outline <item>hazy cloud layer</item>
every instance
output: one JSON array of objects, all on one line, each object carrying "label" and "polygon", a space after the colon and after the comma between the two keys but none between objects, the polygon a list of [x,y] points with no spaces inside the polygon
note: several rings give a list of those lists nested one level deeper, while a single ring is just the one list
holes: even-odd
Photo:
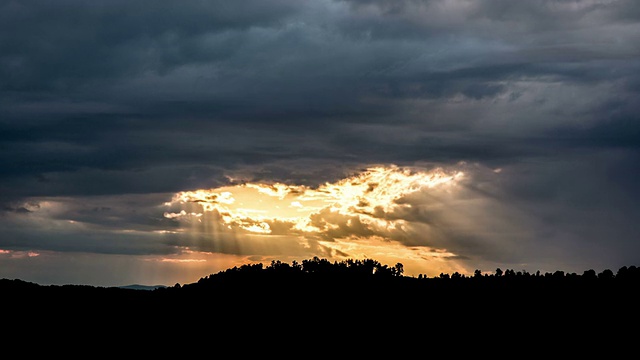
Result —
[{"label": "hazy cloud layer", "polygon": [[[464,162],[478,167],[467,171],[465,191],[445,207],[449,214],[408,212],[392,214],[425,222],[461,213],[457,221],[445,221],[432,242],[455,253],[478,254],[478,266],[535,267],[613,268],[638,262],[638,194],[640,127],[640,3],[629,0],[516,1],[500,0],[296,0],[179,2],[0,0],[0,230],[0,250],[70,252],[141,255],[184,254],[186,237],[168,232],[175,223],[162,217],[161,205],[179,191],[216,188],[240,181],[318,186],[374,165],[451,166]],[[213,253],[237,253],[221,238],[206,246]],[[295,251],[296,256],[323,250],[310,244]],[[195,247],[208,243],[194,236],[187,241]],[[275,254],[278,250],[256,251],[256,255]],[[282,244],[294,244],[292,239],[282,237]]]}]

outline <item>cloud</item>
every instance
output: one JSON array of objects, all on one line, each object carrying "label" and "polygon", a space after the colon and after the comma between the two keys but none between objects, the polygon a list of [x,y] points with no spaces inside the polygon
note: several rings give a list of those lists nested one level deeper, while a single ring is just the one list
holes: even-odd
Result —
[{"label": "cloud", "polygon": [[[315,249],[319,246],[329,250],[329,256],[347,257],[372,256],[367,247],[378,250],[377,243],[395,244],[401,253],[410,248],[420,256],[448,253],[449,258],[468,256],[451,252],[457,239],[443,229],[458,216],[451,211],[452,205],[438,199],[448,194],[458,201],[456,185],[464,175],[461,171],[423,168],[402,168],[395,166],[380,166],[367,169],[335,182],[313,187],[298,185],[246,183],[215,189],[180,192],[167,205],[171,210],[164,213],[165,218],[179,222],[181,228],[193,234],[215,240],[192,244],[191,249],[208,250],[215,242],[217,251],[229,251],[228,246],[234,244],[233,250],[255,255],[274,255],[264,250],[265,242],[272,248],[279,246],[277,254],[306,255],[313,253],[299,249]],[[465,229],[459,228],[460,234],[475,231],[481,224],[474,222]],[[384,257],[395,256],[391,250]]]},{"label": "cloud", "polygon": [[[5,34],[18,34],[1,42],[4,68],[1,106],[6,116],[0,123],[5,165],[0,180],[17,188],[25,177],[48,179],[63,186],[68,182],[56,173],[85,176],[85,171],[122,170],[124,176],[151,168],[182,166],[185,172],[206,166],[230,169],[239,163],[261,164],[304,157],[328,161],[344,153],[355,164],[402,162],[416,147],[429,142],[432,160],[448,162],[447,154],[454,153],[456,160],[469,159],[479,153],[468,141],[487,151],[487,161],[508,154],[509,150],[494,154],[475,132],[478,128],[497,137],[500,142],[573,124],[580,115],[593,125],[607,115],[605,104],[621,100],[632,104],[637,97],[637,71],[634,24],[618,19],[615,14],[629,2],[542,2],[515,4],[497,1],[379,2],[274,2],[244,2],[215,8],[216,3],[173,5],[161,1],[151,10],[129,2],[52,4],[47,2],[5,3]],[[360,138],[360,132],[371,128],[389,128],[401,139],[415,139],[386,148],[385,138]],[[166,180],[164,191],[191,187],[178,179]],[[115,178],[101,188],[118,192],[122,183]],[[32,181],[28,188],[43,188],[43,183]],[[393,26],[408,27],[399,33]]]},{"label": "cloud", "polygon": [[[634,247],[632,219],[636,211],[623,194],[638,194],[638,186],[624,180],[638,175],[632,164],[638,158],[640,86],[638,4],[630,0],[533,1],[479,0],[398,1],[378,0],[264,1],[156,2],[148,4],[126,1],[32,1],[0,2],[0,187],[0,227],[13,235],[2,242],[11,251],[79,249],[107,253],[186,255],[184,243],[233,255],[259,237],[249,229],[262,229],[262,235],[279,236],[292,254],[356,254],[345,241],[360,237],[398,248],[429,247],[446,259],[481,259],[489,265],[502,260],[525,264],[532,253],[543,265],[544,248],[555,254],[575,252],[599,261],[594,254],[604,253],[597,238],[608,238],[606,224],[615,224],[613,246],[606,259],[627,259]],[[181,208],[157,209],[174,194],[251,184],[286,184],[302,191],[340,182],[363,169],[391,164],[417,168],[456,167],[460,163],[475,164],[458,183],[456,198],[432,191],[404,195],[394,209],[352,205],[361,212],[340,213],[316,208],[314,217],[306,217],[320,229],[312,236],[291,220],[258,219],[255,213],[235,213],[231,231],[219,228],[221,239],[235,239],[236,248],[222,241],[211,248],[196,223],[187,242],[185,224],[162,214],[180,214]],[[255,259],[276,253],[281,243],[265,241],[255,247]],[[126,239],[142,239],[138,250],[134,240],[111,243],[106,239],[122,230],[135,230]],[[230,215],[218,210],[201,213],[217,224]],[[311,211],[306,201],[292,200],[285,209]],[[405,227],[387,228],[381,224],[403,219]],[[56,203],[59,209],[29,207]],[[549,262],[567,257],[554,254]],[[47,227],[59,232],[49,237]]]}]

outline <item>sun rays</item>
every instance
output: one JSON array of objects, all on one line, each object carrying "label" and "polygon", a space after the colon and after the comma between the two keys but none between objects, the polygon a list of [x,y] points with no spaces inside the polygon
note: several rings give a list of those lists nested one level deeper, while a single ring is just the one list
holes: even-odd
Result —
[{"label": "sun rays", "polygon": [[413,220],[403,215],[411,213],[412,203],[407,198],[423,192],[445,192],[454,191],[458,182],[465,175],[460,171],[445,171],[439,168],[427,170],[390,165],[372,167],[334,182],[328,182],[315,188],[296,184],[245,182],[239,185],[179,192],[167,203],[164,217],[178,222],[195,233],[211,237],[211,241],[218,242],[223,238],[243,244],[243,255],[252,255],[252,242],[260,242],[261,246],[269,242],[281,251],[287,246],[297,246],[308,249],[314,248],[334,255],[367,257],[384,255],[401,259],[423,260],[427,258],[439,259],[456,256],[443,249],[434,249],[411,238],[425,236],[418,230],[426,224],[413,224]]}]

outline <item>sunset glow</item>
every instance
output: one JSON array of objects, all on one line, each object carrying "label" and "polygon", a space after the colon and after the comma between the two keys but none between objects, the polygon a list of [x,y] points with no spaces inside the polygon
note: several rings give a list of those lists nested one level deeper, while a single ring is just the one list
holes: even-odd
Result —
[{"label": "sunset glow", "polygon": [[[354,257],[397,258],[396,262],[404,261],[445,258],[455,256],[445,250],[419,246],[409,248],[393,243],[405,238],[415,236],[416,231],[409,221],[397,215],[399,210],[413,207],[404,199],[409,195],[426,191],[453,191],[459,179],[463,177],[463,172],[446,172],[441,169],[429,170],[417,170],[393,166],[381,167],[371,168],[333,183],[326,183],[316,188],[299,185],[250,183],[213,189],[203,189],[176,193],[171,202],[164,204],[172,210],[164,212],[165,218],[191,225],[192,231],[206,232],[213,238],[226,234],[233,234],[234,238],[256,239],[257,235],[293,239],[304,247],[310,242],[319,242],[328,253]],[[202,222],[217,222],[217,224],[207,224]]]},{"label": "sunset glow", "polygon": [[391,266],[402,262],[406,275],[468,274],[506,269],[553,272],[615,269],[640,262],[639,220],[640,163],[640,1],[618,0],[473,1],[469,0],[410,1],[366,0],[283,1],[274,0],[153,2],[67,0],[63,1],[0,1],[3,34],[0,48],[0,276],[51,284],[70,283],[99,285],[188,283],[231,266],[322,258],[332,261],[369,258]]}]

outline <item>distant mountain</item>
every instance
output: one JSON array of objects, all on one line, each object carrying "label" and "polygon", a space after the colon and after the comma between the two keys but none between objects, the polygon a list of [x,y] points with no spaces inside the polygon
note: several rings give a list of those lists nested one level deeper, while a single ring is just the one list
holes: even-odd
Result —
[{"label": "distant mountain", "polygon": [[150,285],[130,284],[132,285],[116,286],[119,288],[125,289],[142,290],[153,290],[167,287],[164,285]]}]

